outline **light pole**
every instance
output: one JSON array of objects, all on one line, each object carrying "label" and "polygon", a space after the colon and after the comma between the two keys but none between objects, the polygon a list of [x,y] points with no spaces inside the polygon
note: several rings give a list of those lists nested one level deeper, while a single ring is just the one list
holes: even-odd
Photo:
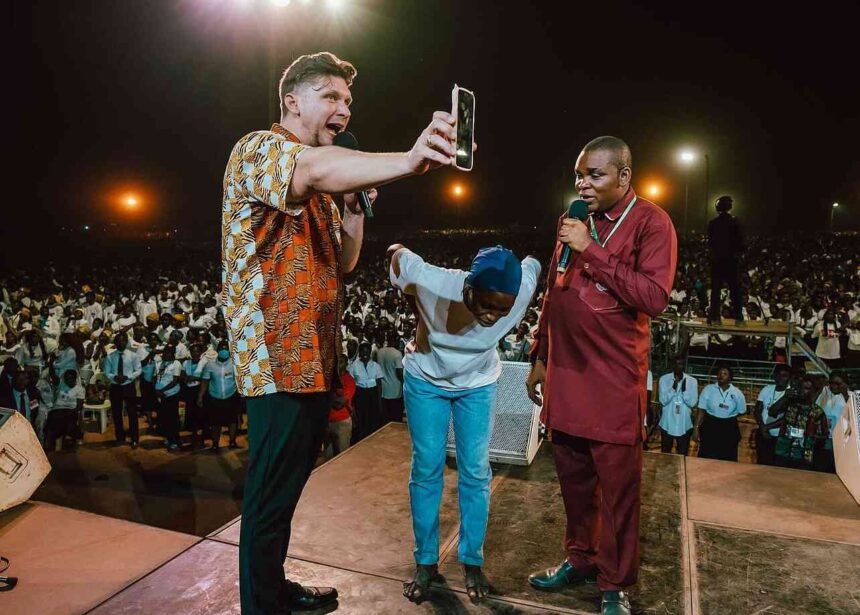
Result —
[{"label": "light pole", "polygon": [[707,234],[708,216],[709,194],[709,158],[708,153],[704,154],[705,166],[705,197],[704,201],[705,205],[704,228],[704,233]]},{"label": "light pole", "polygon": [[831,207],[830,212],[829,221],[829,225],[828,232],[833,233],[834,214],[836,210],[839,206],[839,202],[834,202]]},{"label": "light pole", "polygon": [[695,161],[696,155],[691,151],[685,150],[680,153],[679,158],[682,164],[686,167],[685,174],[685,195],[684,200],[683,227],[684,234],[686,234],[688,230],[688,211],[689,189],[689,168]]},{"label": "light pole", "polygon": [[[689,168],[697,161],[697,155],[693,150],[685,149],[680,152],[678,156],[679,160],[687,169],[685,177],[684,225],[684,232],[688,231],[688,208],[689,186]],[[707,233],[709,196],[710,188],[710,172],[709,155],[704,152],[703,157],[705,165],[705,187],[704,210],[704,232]]]},{"label": "light pole", "polygon": [[276,44],[276,28],[275,19],[269,19],[267,25],[268,31],[267,42],[268,94],[268,128],[280,120],[280,103],[277,79],[276,64],[277,53]]},{"label": "light pole", "polygon": [[451,186],[451,193],[453,197],[456,222],[456,226],[459,230],[463,228],[463,215],[464,201],[466,189],[461,183],[456,183]]}]

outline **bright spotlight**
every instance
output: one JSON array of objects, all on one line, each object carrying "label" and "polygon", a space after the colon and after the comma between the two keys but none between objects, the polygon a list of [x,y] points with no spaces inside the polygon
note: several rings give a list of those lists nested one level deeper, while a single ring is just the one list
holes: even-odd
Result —
[{"label": "bright spotlight", "polygon": [[682,162],[688,164],[693,162],[696,157],[692,151],[686,150],[680,153],[679,157]]},{"label": "bright spotlight", "polygon": [[344,0],[327,0],[326,3],[327,7],[331,10],[338,10],[342,9],[345,3]]},{"label": "bright spotlight", "polygon": [[273,5],[281,7],[285,7],[289,5],[291,0],[270,0]]},{"label": "bright spotlight", "polygon": [[837,208],[839,207],[839,203],[838,202],[834,202],[832,205],[833,208]]},{"label": "bright spotlight", "polygon": [[648,193],[649,191],[650,196],[654,197],[658,196],[660,192],[660,188],[659,185],[655,184],[651,184],[648,188]]}]

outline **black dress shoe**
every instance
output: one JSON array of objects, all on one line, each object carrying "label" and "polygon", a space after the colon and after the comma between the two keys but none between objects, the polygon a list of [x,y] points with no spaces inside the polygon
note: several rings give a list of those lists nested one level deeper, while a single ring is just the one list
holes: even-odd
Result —
[{"label": "black dress shoe", "polygon": [[284,592],[284,601],[287,608],[294,611],[303,611],[314,610],[335,602],[338,597],[338,593],[336,589],[328,587],[304,587],[297,583],[288,581],[287,580]]},{"label": "black dress shoe", "polygon": [[569,561],[565,560],[560,566],[530,575],[528,579],[529,583],[534,587],[540,589],[557,589],[576,584],[584,583],[588,583],[592,584],[596,583],[596,574],[592,571],[584,572],[576,570]]},{"label": "black dress shoe", "polygon": [[622,591],[604,591],[602,594],[601,615],[631,615],[631,607],[626,592]]}]

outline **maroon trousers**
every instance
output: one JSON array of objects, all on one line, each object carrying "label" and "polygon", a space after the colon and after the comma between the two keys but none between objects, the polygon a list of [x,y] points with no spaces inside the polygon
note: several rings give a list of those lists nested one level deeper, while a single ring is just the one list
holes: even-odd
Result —
[{"label": "maroon trousers", "polygon": [[597,570],[598,587],[602,591],[620,590],[636,583],[639,569],[639,539],[640,491],[642,468],[642,444],[626,445],[607,443],[573,436],[554,430],[552,434],[553,452],[567,517],[565,541],[569,562],[579,571]]}]

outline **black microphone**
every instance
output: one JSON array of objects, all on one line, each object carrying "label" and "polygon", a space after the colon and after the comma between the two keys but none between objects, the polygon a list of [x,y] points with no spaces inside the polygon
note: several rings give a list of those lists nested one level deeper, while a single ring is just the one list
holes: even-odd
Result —
[{"label": "black microphone", "polygon": [[[347,131],[342,131],[335,136],[333,140],[333,145],[352,150],[358,150],[358,145],[357,140],[351,132]],[[366,191],[360,191],[356,193],[358,199],[365,218],[373,218],[373,213],[370,200]]]},{"label": "black microphone", "polygon": [[[575,218],[584,221],[588,214],[588,206],[587,202],[581,199],[576,199],[569,205],[568,218]],[[558,262],[557,273],[565,273],[571,256],[571,249],[568,245],[564,245],[561,255]]]}]

